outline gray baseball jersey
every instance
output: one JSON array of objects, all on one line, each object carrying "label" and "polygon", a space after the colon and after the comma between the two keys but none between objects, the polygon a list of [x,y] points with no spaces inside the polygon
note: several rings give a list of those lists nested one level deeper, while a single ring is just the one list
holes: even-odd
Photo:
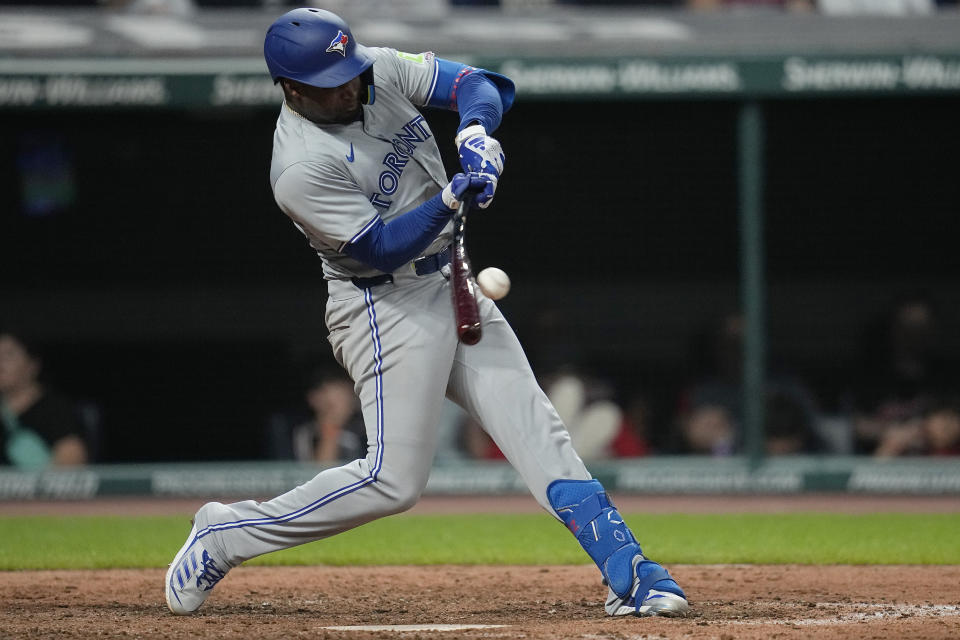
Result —
[{"label": "gray baseball jersey", "polygon": [[[368,276],[380,272],[341,253],[344,244],[358,238],[378,216],[385,222],[423,203],[448,183],[435,138],[426,120],[414,105],[426,105],[435,81],[435,61],[432,54],[411,55],[384,48],[369,48],[375,57],[373,101],[365,106],[363,120],[344,125],[317,126],[286,106],[282,109],[275,132],[271,179],[277,203],[307,237],[324,261],[325,276],[330,279]],[[449,226],[423,254],[429,255],[440,250],[450,242]]]},{"label": "gray baseball jersey", "polygon": [[[315,125],[284,106],[277,125],[271,178],[278,204],[303,232],[324,261],[329,293],[325,318],[334,355],[354,381],[367,429],[367,457],[324,471],[306,483],[267,502],[209,503],[196,512],[196,535],[225,570],[258,555],[326,537],[413,506],[426,484],[437,443],[439,420],[445,395],[460,405],[483,426],[523,478],[540,504],[556,518],[547,496],[547,485],[558,479],[586,480],[591,477],[575,452],[563,423],[538,385],[517,338],[493,301],[478,295],[484,335],[477,345],[465,346],[457,338],[448,279],[439,271],[420,276],[407,265],[393,273],[393,281],[361,289],[349,279],[379,272],[342,254],[343,246],[362,235],[378,215],[386,221],[423,203],[447,183],[433,133],[415,106],[428,103],[437,67],[431,54],[411,55],[388,49],[374,49],[374,100],[363,108],[363,121],[345,125]],[[450,244],[449,232],[446,228],[425,252],[429,256]]]}]

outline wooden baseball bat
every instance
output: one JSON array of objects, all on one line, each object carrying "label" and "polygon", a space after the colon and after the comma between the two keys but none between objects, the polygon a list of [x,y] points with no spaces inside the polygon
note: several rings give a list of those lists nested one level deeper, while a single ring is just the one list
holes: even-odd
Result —
[{"label": "wooden baseball bat", "polygon": [[465,246],[465,226],[468,212],[474,200],[475,192],[466,192],[453,219],[453,240],[451,254],[451,290],[457,330],[460,341],[467,345],[473,345],[479,342],[482,336],[482,330],[475,290],[477,286],[474,280],[471,264]]}]

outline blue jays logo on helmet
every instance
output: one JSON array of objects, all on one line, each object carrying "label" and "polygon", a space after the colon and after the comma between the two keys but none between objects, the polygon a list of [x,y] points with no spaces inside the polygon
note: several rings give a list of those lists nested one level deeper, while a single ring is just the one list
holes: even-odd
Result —
[{"label": "blue jays logo on helmet", "polygon": [[374,60],[371,52],[357,42],[345,21],[332,12],[307,7],[292,10],[277,18],[267,31],[264,42],[264,56],[273,81],[278,82],[282,77],[318,87],[330,88],[339,86],[354,78],[372,66]]},{"label": "blue jays logo on helmet", "polygon": [[339,53],[345,57],[346,55],[346,47],[349,41],[348,37],[341,29],[331,42],[329,46],[326,50],[326,52],[332,52]]}]

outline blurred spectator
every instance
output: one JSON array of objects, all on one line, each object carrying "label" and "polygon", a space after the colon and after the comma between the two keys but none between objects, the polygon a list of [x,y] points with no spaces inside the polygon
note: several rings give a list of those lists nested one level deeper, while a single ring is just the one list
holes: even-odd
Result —
[{"label": "blurred spectator", "polygon": [[681,414],[680,419],[681,452],[701,455],[724,456],[732,455],[736,452],[737,440],[737,425],[733,416],[727,408],[719,404],[709,403],[698,404],[694,402],[690,408]]},{"label": "blurred spectator", "polygon": [[498,447],[491,438],[477,421],[471,417],[465,416],[462,426],[462,436],[465,450],[471,458],[482,460],[505,460],[505,457]]},{"label": "blurred spectator", "polygon": [[610,454],[616,458],[648,456],[652,453],[652,446],[649,439],[649,431],[651,424],[651,410],[648,400],[642,394],[637,394],[628,400],[622,414],[622,419],[618,430],[610,444]]},{"label": "blurred spectator", "polygon": [[[713,359],[709,364],[712,371],[681,393],[678,415],[680,444],[679,449],[683,452],[704,455],[724,456],[739,453],[743,448],[742,435],[743,398],[742,383],[742,350],[744,323],[740,314],[730,314],[723,317],[710,337],[707,348]],[[816,432],[818,413],[812,393],[796,378],[772,371],[767,377],[765,391],[765,450],[770,455],[817,452],[824,448]]]},{"label": "blurred spectator", "polygon": [[925,440],[925,453],[940,456],[960,456],[960,398],[954,398],[936,403],[928,410],[923,423],[923,436]]},{"label": "blurred spectator", "polygon": [[544,388],[547,395],[569,432],[574,449],[583,460],[594,460],[608,458],[612,455],[612,445],[621,426],[623,415],[619,406],[612,401],[612,390],[606,382],[597,378],[577,371],[571,366],[565,366],[548,378]]},{"label": "blurred spectator", "polygon": [[912,418],[892,426],[885,431],[875,451],[877,457],[889,457],[905,455],[922,455],[953,456],[960,455],[960,399],[954,398],[946,400],[939,399],[931,402],[922,417]]},{"label": "blurred spectator", "polygon": [[270,419],[268,427],[270,457],[284,459],[293,459],[304,462],[329,462],[354,460],[365,456],[367,445],[365,428],[358,401],[349,378],[340,370],[322,368],[314,371],[309,377],[304,394],[304,406],[290,411],[275,413]]},{"label": "blurred spectator", "polygon": [[856,379],[859,383],[853,392],[854,433],[856,452],[895,455],[920,448],[918,437],[924,418],[937,399],[953,392],[953,382],[949,366],[939,356],[939,314],[932,300],[920,293],[895,301],[879,326],[868,331],[863,367]]},{"label": "blurred spectator", "polygon": [[[598,460],[617,455],[615,447],[623,427],[624,416],[619,406],[612,401],[612,388],[605,382],[577,371],[571,366],[565,364],[555,372],[544,377],[543,388],[569,432],[574,449],[583,460]],[[474,459],[501,460],[505,457],[489,436],[475,420],[468,418],[463,423],[463,436],[464,448]],[[629,435],[624,435],[618,445],[625,451],[645,450],[645,445]],[[644,455],[638,453],[628,455]]]},{"label": "blurred spectator", "polygon": [[3,427],[0,431],[0,463],[27,469],[38,469],[50,465],[65,466],[86,464],[88,458],[88,450],[83,436],[84,430],[76,405],[40,382],[42,363],[36,349],[24,335],[5,329],[0,329],[0,421]]},{"label": "blurred spectator", "polygon": [[817,418],[808,390],[798,387],[785,386],[776,381],[768,390],[765,401],[765,452],[769,455],[781,455],[817,452],[821,450],[821,445],[815,434],[814,422]]}]

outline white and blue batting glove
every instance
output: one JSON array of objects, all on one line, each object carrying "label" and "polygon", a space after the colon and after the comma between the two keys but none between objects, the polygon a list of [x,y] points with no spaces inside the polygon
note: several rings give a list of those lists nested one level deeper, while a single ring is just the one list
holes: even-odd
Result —
[{"label": "white and blue batting glove", "polygon": [[477,196],[477,203],[482,208],[487,208],[492,201],[498,181],[503,172],[505,157],[499,141],[487,135],[485,129],[482,125],[476,124],[465,128],[457,134],[455,140],[458,150],[460,161],[464,171],[482,173],[490,176],[491,180],[487,188]]},{"label": "white and blue batting glove", "polygon": [[[460,202],[463,196],[468,190],[477,193],[476,202],[480,204],[480,199],[487,191],[491,186],[491,176],[474,172],[468,173],[459,173],[455,175],[441,193],[441,198],[445,206],[452,210],[456,210],[460,206]],[[495,181],[492,186],[495,188]],[[490,198],[492,198],[492,189]]]}]

